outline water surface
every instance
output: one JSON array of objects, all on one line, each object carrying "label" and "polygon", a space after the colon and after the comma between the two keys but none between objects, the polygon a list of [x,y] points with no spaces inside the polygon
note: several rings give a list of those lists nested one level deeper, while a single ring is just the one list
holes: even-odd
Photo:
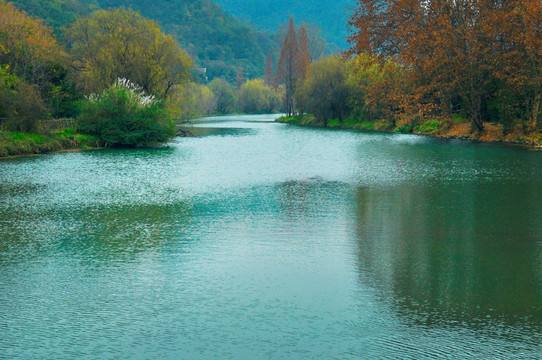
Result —
[{"label": "water surface", "polygon": [[542,154],[514,148],[457,141],[445,141],[415,136],[309,129],[273,123],[274,116],[234,116],[207,119],[197,124],[199,137],[177,139],[166,148],[150,150],[115,150],[60,154],[0,161],[0,358],[32,358],[251,359],[448,358],[529,359],[542,357]]}]

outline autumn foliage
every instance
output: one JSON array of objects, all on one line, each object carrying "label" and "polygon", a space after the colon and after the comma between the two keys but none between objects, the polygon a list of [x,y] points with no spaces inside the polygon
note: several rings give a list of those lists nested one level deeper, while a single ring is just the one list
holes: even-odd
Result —
[{"label": "autumn foliage", "polygon": [[485,122],[496,121],[512,126],[528,126],[534,130],[538,124],[542,91],[542,3],[535,0],[513,0],[507,1],[485,0],[416,0],[356,0],[355,12],[350,20],[351,27],[355,30],[349,40],[352,45],[349,55],[372,54],[376,61],[365,65],[371,67],[375,64],[382,66],[393,62],[399,65],[401,74],[397,79],[396,88],[392,92],[388,86],[367,88],[368,97],[384,98],[394,103],[392,115],[397,119],[407,119],[414,123],[420,119],[435,117],[450,119],[455,116],[468,117],[474,130],[483,131]]},{"label": "autumn foliage", "polygon": [[67,56],[52,34],[52,30],[43,24],[41,20],[35,19],[20,11],[13,4],[0,0],[0,129],[19,131],[36,131],[38,120],[52,116],[64,116],[71,113],[65,104],[73,99],[72,85],[67,78],[67,69],[68,65]]}]

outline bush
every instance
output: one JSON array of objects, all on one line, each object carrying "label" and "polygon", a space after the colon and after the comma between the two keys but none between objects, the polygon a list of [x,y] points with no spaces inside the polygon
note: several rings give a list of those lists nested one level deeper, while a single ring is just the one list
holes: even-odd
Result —
[{"label": "bush", "polygon": [[175,135],[175,123],[167,117],[163,108],[163,102],[145,94],[140,87],[125,79],[119,79],[112,86],[100,93],[91,95],[82,102],[79,123],[79,127],[81,132],[97,136],[107,146],[132,147],[144,147],[165,142]]}]

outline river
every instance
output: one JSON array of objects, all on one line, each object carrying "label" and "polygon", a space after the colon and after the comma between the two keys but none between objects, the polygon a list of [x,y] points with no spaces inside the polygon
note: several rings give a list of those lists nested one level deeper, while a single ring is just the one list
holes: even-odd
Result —
[{"label": "river", "polygon": [[26,359],[137,358],[146,359],[322,359],[385,358],[420,359],[460,358],[487,359],[538,358],[542,357],[542,154],[504,146],[413,136],[304,128],[275,123],[272,115],[207,118],[195,125],[200,136],[176,139],[166,148],[146,150],[112,150],[57,154],[0,161],[0,358]]}]

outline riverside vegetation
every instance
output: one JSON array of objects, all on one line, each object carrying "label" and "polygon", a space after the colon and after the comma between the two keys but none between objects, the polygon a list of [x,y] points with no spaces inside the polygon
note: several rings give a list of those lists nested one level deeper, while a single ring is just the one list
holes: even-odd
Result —
[{"label": "riverside vegetation", "polygon": [[[542,96],[542,41],[538,30],[542,23],[542,5],[536,1],[527,1],[429,2],[358,0],[349,24],[353,30],[349,40],[352,46],[345,54],[323,57],[322,40],[318,38],[319,30],[305,24],[297,28],[292,17],[284,34],[275,72],[272,49],[268,49],[263,78],[259,79],[239,65],[233,81],[232,73],[206,81],[196,69],[192,58],[173,37],[162,32],[158,23],[132,10],[122,8],[107,10],[76,7],[53,28],[19,10],[11,3],[0,1],[0,130],[4,132],[0,144],[0,156],[33,153],[75,147],[112,146],[135,147],[159,145],[175,135],[175,123],[210,114],[286,112],[287,116],[277,121],[304,125],[363,129],[540,145],[542,137],[539,124]],[[60,118],[78,119],[71,128],[50,129],[51,120]],[[30,2],[18,1],[32,9]],[[410,20],[401,19],[406,14]]]},{"label": "riverside vegetation", "polygon": [[238,112],[277,112],[281,107],[278,93],[260,80],[245,81],[242,66],[237,69],[237,86],[221,78],[215,78],[209,84],[201,83],[201,76],[194,71],[193,60],[174,38],[162,32],[158,24],[130,9],[97,10],[84,16],[76,16],[83,11],[79,8],[66,18],[76,20],[66,26],[67,19],[57,19],[63,25],[53,29],[37,18],[31,17],[12,3],[1,0],[0,6],[0,156],[31,154],[77,148],[114,147],[146,147],[161,144],[175,136],[175,124],[200,115]]},{"label": "riverside vegetation", "polygon": [[303,59],[303,48],[290,40],[290,85],[287,89],[290,105],[287,116],[278,121],[305,125],[384,130],[447,137],[457,137],[489,141],[500,141],[540,145],[542,137],[539,121],[541,113],[542,85],[542,38],[539,30],[542,25],[542,4],[538,1],[515,1],[499,2],[488,0],[472,1],[399,1],[357,0],[355,11],[349,22],[354,31],[349,40],[352,46],[344,56],[335,56],[306,65]]}]

